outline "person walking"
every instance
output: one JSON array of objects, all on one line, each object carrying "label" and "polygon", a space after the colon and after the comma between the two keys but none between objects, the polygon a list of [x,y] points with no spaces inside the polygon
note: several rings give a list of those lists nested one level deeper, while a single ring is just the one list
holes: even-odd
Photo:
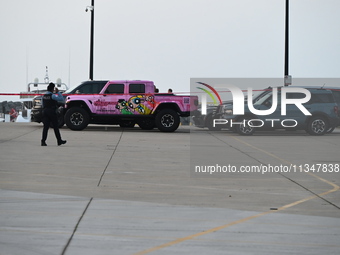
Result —
[{"label": "person walking", "polygon": [[[56,110],[57,112],[58,101],[64,101],[63,95],[59,92],[58,88],[55,88],[55,84],[51,82],[48,86],[47,88],[47,92],[43,95],[42,99],[43,111],[43,116],[42,120],[44,125],[43,129],[42,134],[41,146],[47,146],[46,141],[50,124],[52,123],[54,131],[58,146],[59,146],[66,143],[66,140],[62,140],[59,129],[58,124],[58,118]],[[55,94],[53,93],[55,90]]]}]

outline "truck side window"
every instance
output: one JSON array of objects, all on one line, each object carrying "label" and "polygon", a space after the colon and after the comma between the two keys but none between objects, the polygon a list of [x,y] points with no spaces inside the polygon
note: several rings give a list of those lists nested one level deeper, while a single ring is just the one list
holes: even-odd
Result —
[{"label": "truck side window", "polygon": [[91,87],[91,85],[89,84],[84,84],[84,85],[77,89],[76,93],[79,94],[90,94],[92,92]]},{"label": "truck side window", "polygon": [[110,84],[106,90],[105,93],[108,94],[124,94],[124,84]]},{"label": "truck side window", "polygon": [[91,91],[95,94],[101,93],[100,92],[103,88],[106,83],[98,83],[97,85],[96,83],[94,87],[93,85],[93,91]]},{"label": "truck side window", "polygon": [[145,93],[145,84],[129,84],[129,93]]}]

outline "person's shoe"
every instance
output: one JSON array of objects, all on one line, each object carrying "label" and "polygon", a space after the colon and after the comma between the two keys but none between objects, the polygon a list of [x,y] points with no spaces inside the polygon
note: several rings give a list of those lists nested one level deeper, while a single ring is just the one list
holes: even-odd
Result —
[{"label": "person's shoe", "polygon": [[61,144],[66,144],[67,141],[65,140],[62,140],[58,141],[58,146],[63,145]]},{"label": "person's shoe", "polygon": [[42,141],[41,142],[41,146],[47,146],[46,142]]}]

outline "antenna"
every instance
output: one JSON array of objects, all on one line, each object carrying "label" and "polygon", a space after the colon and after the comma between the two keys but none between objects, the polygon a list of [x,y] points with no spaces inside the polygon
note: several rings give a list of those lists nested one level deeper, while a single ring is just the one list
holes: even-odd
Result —
[{"label": "antenna", "polygon": [[46,73],[44,78],[44,82],[47,83],[49,83],[48,68],[46,65],[46,67]]}]

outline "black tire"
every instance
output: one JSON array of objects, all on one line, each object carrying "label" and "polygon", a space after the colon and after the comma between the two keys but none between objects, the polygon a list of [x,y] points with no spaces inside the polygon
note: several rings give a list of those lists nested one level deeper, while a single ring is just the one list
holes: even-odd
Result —
[{"label": "black tire", "polygon": [[216,126],[216,124],[214,128],[213,123],[213,115],[211,114],[207,116],[206,119],[206,125],[210,131],[220,131],[222,129],[221,125]]},{"label": "black tire", "polygon": [[156,121],[152,118],[147,118],[139,120],[137,124],[138,124],[141,129],[146,130],[151,130],[156,127],[155,122]]},{"label": "black tire", "polygon": [[[58,128],[62,128],[63,127],[65,123],[64,120],[64,116],[58,116]],[[50,122],[50,127],[53,128],[53,124],[51,123]]]},{"label": "black tire", "polygon": [[327,131],[326,133],[332,133],[334,131],[335,127],[330,127]]},{"label": "black tire", "polygon": [[[58,124],[58,128],[62,128],[63,127],[65,123],[64,121],[63,108],[58,108],[57,110]],[[52,129],[53,127],[53,125],[51,121],[50,126]]]},{"label": "black tire", "polygon": [[57,111],[58,119],[58,127],[61,128],[63,127],[65,123],[64,118],[64,109],[63,107],[59,107]]},{"label": "black tire", "polygon": [[66,112],[65,117],[65,122],[68,128],[69,128],[72,130],[82,130],[86,128],[88,126],[90,118],[89,113],[84,109],[80,107],[72,107]]},{"label": "black tire", "polygon": [[163,132],[174,132],[178,127],[180,123],[180,118],[177,112],[171,109],[164,109],[160,111],[156,116],[155,122],[158,129]]},{"label": "black tire", "polygon": [[311,135],[316,135],[314,136],[323,135],[329,130],[329,126],[327,121],[324,117],[320,116],[314,116],[316,117],[312,117],[308,122],[306,131]]},{"label": "black tire", "polygon": [[62,122],[58,122],[58,127],[61,128],[63,127],[65,123],[64,124],[64,119]]},{"label": "black tire", "polygon": [[61,128],[63,127],[65,123],[64,120],[64,116],[62,112],[59,112],[57,113],[58,117],[58,127]]},{"label": "black tire", "polygon": [[238,134],[248,136],[253,135],[254,131],[255,133],[255,128],[248,125],[248,123],[249,119],[245,118],[239,120],[236,122],[242,122],[246,125],[240,124],[236,124],[235,129]]}]

